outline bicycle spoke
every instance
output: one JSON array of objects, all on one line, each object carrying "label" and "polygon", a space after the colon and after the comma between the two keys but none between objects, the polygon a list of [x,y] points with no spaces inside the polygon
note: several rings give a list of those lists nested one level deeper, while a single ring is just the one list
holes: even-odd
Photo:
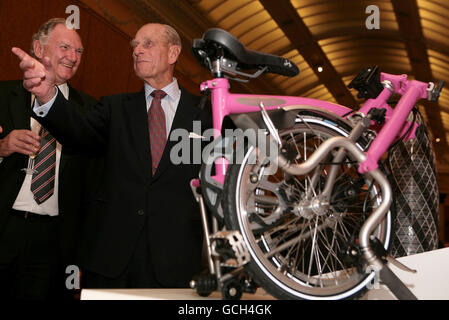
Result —
[{"label": "bicycle spoke", "polygon": [[[316,220],[315,225],[315,227],[313,231],[312,243],[312,247],[309,260],[309,265],[308,272],[307,274],[309,278],[311,278],[311,274],[312,264],[314,259],[316,242],[317,225],[318,220]],[[309,284],[309,282],[306,283]]]}]

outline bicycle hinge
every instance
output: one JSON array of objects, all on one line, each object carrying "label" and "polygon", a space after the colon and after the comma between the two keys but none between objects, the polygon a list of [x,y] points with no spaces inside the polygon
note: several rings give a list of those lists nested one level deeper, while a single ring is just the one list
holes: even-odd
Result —
[{"label": "bicycle hinge", "polygon": [[431,101],[432,102],[437,102],[442,90],[445,83],[445,81],[439,79],[436,86],[433,82],[429,82],[428,84],[427,93],[427,100]]}]

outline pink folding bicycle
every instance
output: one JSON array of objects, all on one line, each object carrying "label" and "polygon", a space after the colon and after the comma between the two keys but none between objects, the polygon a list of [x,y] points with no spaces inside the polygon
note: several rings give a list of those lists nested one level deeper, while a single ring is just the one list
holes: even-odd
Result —
[{"label": "pink folding bicycle", "polygon": [[[209,272],[195,277],[190,284],[200,296],[206,296],[219,289],[224,299],[239,299],[244,291],[252,293],[260,286],[279,299],[346,299],[359,297],[377,281],[382,280],[400,300],[416,298],[388,267],[387,261],[414,273],[387,253],[394,231],[393,216],[400,200],[405,203],[416,201],[413,196],[400,195],[395,174],[404,168],[393,168],[393,157],[400,157],[404,163],[418,162],[426,168],[419,175],[433,183],[416,192],[427,193],[427,199],[433,203],[438,195],[435,179],[434,157],[425,125],[415,105],[420,98],[436,102],[444,84],[441,80],[437,85],[408,79],[407,75],[380,73],[377,67],[365,68],[350,84],[367,102],[357,111],[333,103],[300,97],[240,94],[229,93],[229,78],[240,81],[257,77],[264,73],[274,73],[290,77],[299,74],[297,66],[287,59],[246,49],[234,36],[223,30],[215,28],[209,30],[192,44],[194,55],[201,64],[210,70],[214,78],[201,84],[201,91],[211,94],[213,124],[216,134],[202,166],[199,180],[191,181],[192,189],[200,205],[207,250]],[[398,144],[418,141],[426,146],[421,153],[398,152]],[[423,204],[414,203],[406,210],[427,210],[432,217],[437,214]],[[393,97],[400,97],[394,107],[390,106]]]}]

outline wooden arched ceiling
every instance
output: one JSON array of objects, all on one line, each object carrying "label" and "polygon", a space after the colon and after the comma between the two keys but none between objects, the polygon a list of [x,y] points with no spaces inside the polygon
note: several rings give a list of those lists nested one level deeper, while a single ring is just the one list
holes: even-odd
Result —
[{"label": "wooden arched ceiling", "polygon": [[[183,38],[184,54],[178,65],[178,73],[192,88],[209,76],[206,70],[202,69],[189,52],[192,40],[200,37],[210,27],[220,27],[232,33],[251,49],[287,57],[299,66],[301,73],[293,79],[274,75],[265,75],[244,85],[235,84],[233,89],[256,93],[268,92],[289,95],[299,95],[332,101],[356,108],[362,103],[346,85],[364,66],[379,65],[382,71],[399,74],[406,73],[412,77],[424,81],[446,80],[447,84],[438,104],[422,103],[421,110],[429,126],[434,143],[440,176],[445,180],[449,178],[449,1],[443,0],[240,0],[81,0],[113,22],[114,11],[126,21],[120,6],[133,14],[133,23],[160,22],[167,23],[175,27]],[[365,23],[369,15],[364,11],[370,4],[379,7],[380,29],[368,30]],[[132,37],[138,28],[115,23]],[[318,66],[323,66],[323,72],[316,71]]]}]

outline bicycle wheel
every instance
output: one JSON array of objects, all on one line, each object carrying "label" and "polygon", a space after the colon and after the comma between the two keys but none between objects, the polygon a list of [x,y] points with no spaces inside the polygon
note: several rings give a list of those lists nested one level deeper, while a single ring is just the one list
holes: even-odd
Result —
[{"label": "bicycle wheel", "polygon": [[[225,186],[223,207],[225,211],[225,221],[228,228],[240,231],[251,255],[250,262],[244,266],[256,282],[275,297],[282,299],[345,299],[361,295],[370,284],[377,279],[374,271],[366,269],[352,256],[357,249],[358,237],[361,225],[382,200],[379,187],[369,178],[358,174],[355,162],[347,157],[338,164],[331,164],[332,156],[309,174],[302,176],[289,176],[279,169],[274,173],[264,175],[267,165],[253,160],[257,149],[249,147],[241,164],[233,164],[228,169]],[[350,128],[321,116],[304,116],[293,127],[279,131],[284,147],[290,151],[290,158],[297,163],[305,161],[323,141],[334,136],[348,136]],[[338,174],[332,189],[332,196],[327,203],[320,200],[320,195],[324,188],[325,180],[331,165],[338,166]],[[391,230],[390,213],[373,233],[387,249]],[[359,142],[359,147],[364,148],[363,142]]]}]

